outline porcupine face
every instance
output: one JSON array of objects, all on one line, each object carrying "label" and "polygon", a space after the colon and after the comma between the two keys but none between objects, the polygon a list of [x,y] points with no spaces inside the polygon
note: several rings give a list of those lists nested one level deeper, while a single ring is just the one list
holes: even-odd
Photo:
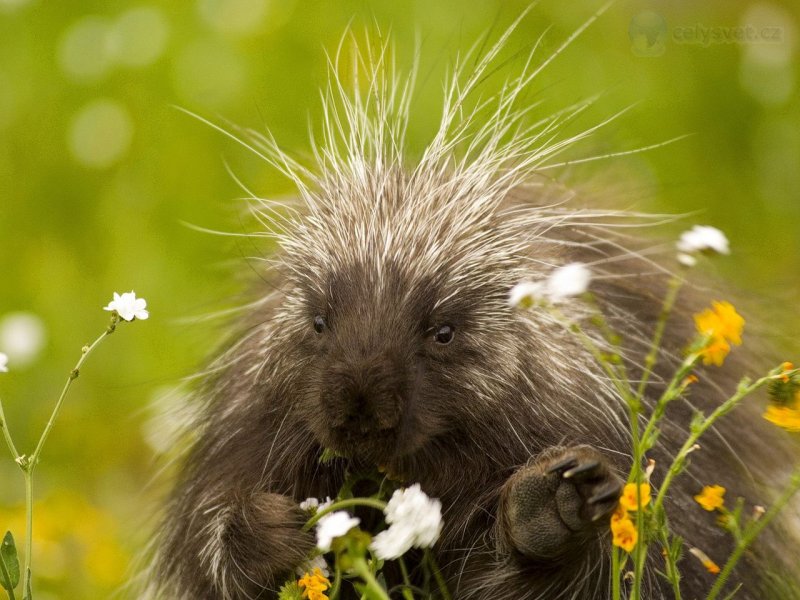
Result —
[{"label": "porcupine face", "polygon": [[[403,215],[396,214],[380,226],[361,229],[369,234],[355,237],[348,243],[365,247],[334,250],[338,259],[330,268],[318,252],[316,264],[296,265],[308,273],[297,281],[302,289],[303,353],[307,353],[304,397],[306,417],[321,445],[380,464],[419,451],[439,436],[477,429],[472,425],[496,419],[496,400],[502,395],[489,387],[508,385],[512,377],[515,352],[508,349],[520,335],[505,298],[515,277],[492,251],[483,252],[474,240],[452,239],[442,247],[442,231],[419,231],[425,215],[416,215],[413,241],[402,230]],[[318,277],[316,284],[303,283]]]}]

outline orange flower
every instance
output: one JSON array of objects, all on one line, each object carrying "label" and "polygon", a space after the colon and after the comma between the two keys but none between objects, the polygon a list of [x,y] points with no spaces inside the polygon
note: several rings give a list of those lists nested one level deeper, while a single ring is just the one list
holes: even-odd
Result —
[{"label": "orange flower", "polygon": [[704,364],[722,365],[731,348],[730,344],[741,345],[741,335],[744,325],[744,320],[730,303],[714,301],[711,308],[695,315],[694,320],[698,332],[704,336],[709,336],[709,340],[701,352]]},{"label": "orange flower", "polygon": [[612,541],[613,545],[621,548],[630,553],[636,545],[638,538],[638,533],[634,524],[631,519],[626,517],[615,520],[612,516],[611,528],[613,537]]},{"label": "orange flower", "polygon": [[800,432],[800,407],[791,408],[786,406],[769,405],[762,417],[778,426],[791,432]]},{"label": "orange flower", "polygon": [[696,557],[711,574],[718,574],[720,571],[720,567],[701,550],[698,548],[691,548],[690,553]]},{"label": "orange flower", "polygon": [[641,484],[639,487],[639,497],[637,500],[637,487],[635,483],[629,483],[624,488],[620,501],[620,505],[629,511],[636,511],[641,504],[642,509],[649,504],[651,497],[651,492],[650,485],[646,483]]},{"label": "orange flower", "polygon": [[320,567],[313,568],[313,575],[306,572],[304,576],[298,580],[298,585],[304,588],[303,597],[309,600],[329,600],[324,592],[331,586],[330,582],[322,573]]},{"label": "orange flower", "polygon": [[612,525],[620,520],[628,518],[627,511],[624,506],[620,502],[611,517],[611,521]]},{"label": "orange flower", "polygon": [[724,495],[726,490],[723,486],[717,485],[710,486],[705,486],[700,493],[693,498],[707,511],[712,511],[724,507]]}]

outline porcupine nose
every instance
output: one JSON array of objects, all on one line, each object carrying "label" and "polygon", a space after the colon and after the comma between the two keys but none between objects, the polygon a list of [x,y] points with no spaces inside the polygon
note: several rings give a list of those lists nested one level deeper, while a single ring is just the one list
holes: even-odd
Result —
[{"label": "porcupine nose", "polygon": [[327,407],[332,427],[345,433],[354,434],[366,434],[370,432],[394,429],[400,421],[400,410],[401,386],[398,381],[398,376],[390,361],[379,360],[360,364],[343,366],[333,376],[339,379],[340,384],[333,386],[339,390],[330,398]]}]

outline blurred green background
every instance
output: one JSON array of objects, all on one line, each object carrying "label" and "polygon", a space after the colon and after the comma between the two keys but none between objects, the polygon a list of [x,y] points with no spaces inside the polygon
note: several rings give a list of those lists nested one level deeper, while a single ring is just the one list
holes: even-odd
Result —
[{"label": "blurred green background", "polygon": [[[456,55],[493,27],[505,27],[528,2],[491,0],[330,1],[196,0],[183,2],[0,0],[0,350],[9,353],[11,373],[0,376],[0,391],[19,447],[29,452],[82,345],[102,331],[111,294],[132,289],[149,301],[150,320],[120,327],[85,367],[48,443],[36,475],[35,552],[36,598],[107,598],[119,590],[148,539],[146,527],[163,487],[152,483],[160,466],[155,456],[165,443],[153,405],[197,369],[218,338],[220,322],[185,320],[238,303],[246,276],[261,267],[245,258],[261,251],[248,240],[205,235],[182,223],[235,232],[251,231],[236,184],[226,171],[225,163],[254,190],[270,198],[292,193],[288,183],[239,146],[174,108],[176,104],[211,118],[272,131],[286,149],[308,155],[308,122],[319,115],[318,88],[325,82],[325,49],[334,49],[348,23],[392,32],[401,60],[410,58],[418,36],[423,54],[410,146],[420,149],[436,120],[442,77]],[[798,89],[798,3],[788,0],[768,2],[737,0],[619,1],[544,72],[531,89],[531,99],[544,99],[543,113],[602,92],[600,100],[576,126],[584,128],[632,104],[632,110],[568,154],[570,158],[634,149],[688,133],[693,136],[664,148],[557,174],[583,190],[606,189],[615,207],[674,213],[700,211],[684,223],[666,225],[657,233],[669,240],[694,221],[718,226],[729,234],[735,254],[717,264],[727,279],[765,307],[774,338],[798,359],[800,272],[800,96]],[[508,46],[509,63],[487,85],[498,85],[521,64],[513,52],[527,48],[549,27],[540,57],[553,50],[601,5],[545,0],[526,17]],[[21,535],[22,478],[10,459],[0,458],[0,526]]]}]

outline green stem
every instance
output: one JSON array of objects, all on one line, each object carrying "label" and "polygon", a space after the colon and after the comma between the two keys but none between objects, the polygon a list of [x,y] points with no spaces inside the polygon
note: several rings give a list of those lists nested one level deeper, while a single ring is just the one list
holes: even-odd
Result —
[{"label": "green stem", "polygon": [[620,577],[620,553],[618,547],[612,547],[612,564],[611,568],[612,574],[612,578],[611,582],[612,588],[612,600],[621,600]]},{"label": "green stem", "polygon": [[336,564],[334,574],[334,580],[331,588],[329,594],[330,600],[337,600],[341,584],[342,576],[341,570],[338,564]]},{"label": "green stem", "polygon": [[642,440],[644,440],[648,450],[652,445],[652,436],[657,426],[664,414],[667,406],[671,401],[681,396],[688,385],[686,378],[691,372],[699,361],[702,355],[699,353],[693,353],[686,357],[680,366],[662,394],[656,402],[653,411],[642,435]]},{"label": "green stem", "polygon": [[753,541],[761,532],[777,515],[800,489],[800,467],[793,474],[789,484],[773,505],[759,520],[751,522],[720,573],[714,585],[707,596],[707,600],[715,600],[723,589],[731,573],[745,551]]},{"label": "green stem", "polygon": [[631,600],[641,600],[641,582],[643,573],[644,561],[646,556],[647,544],[644,534],[644,523],[642,505],[640,498],[642,478],[641,460],[642,462],[641,441],[639,436],[638,413],[632,405],[630,413],[631,429],[633,445],[633,459],[632,478],[636,488],[637,505],[636,518],[636,528],[639,538],[635,548],[633,557],[634,567],[634,575],[632,588],[630,596]]},{"label": "green stem", "polygon": [[20,456],[13,441],[10,431],[9,431],[7,422],[3,408],[2,400],[0,398],[0,429],[2,429],[4,438],[9,449],[15,461],[19,462]]},{"label": "green stem", "polygon": [[45,443],[54,425],[65,398],[73,382],[79,375],[80,369],[87,358],[102,341],[107,336],[114,332],[118,317],[114,315],[108,328],[89,346],[84,349],[80,358],[70,373],[43,432],[33,453],[28,460],[28,469],[31,474],[34,470]]},{"label": "green stem", "polygon": [[654,512],[657,516],[662,509],[666,494],[673,480],[681,470],[686,457],[691,452],[699,438],[720,418],[735,408],[745,397],[774,379],[774,372],[748,385],[743,382],[739,384],[737,392],[715,409],[710,416],[701,420],[697,425],[692,427],[692,431],[681,448],[676,455],[664,479],[653,506]]},{"label": "green stem", "polygon": [[680,573],[677,566],[677,561],[674,560],[672,546],[668,537],[669,527],[665,522],[659,533],[666,552],[666,575],[672,586],[674,600],[682,600],[680,585]]},{"label": "green stem", "polygon": [[33,506],[32,483],[32,469],[24,470],[26,498],[26,543],[24,581],[23,586],[23,595],[26,600],[30,600],[26,591],[30,588],[31,567],[32,557],[32,538]]},{"label": "green stem", "polygon": [[358,559],[354,560],[353,565],[354,570],[362,579],[366,583],[367,589],[372,594],[370,598],[382,600],[390,600],[388,595],[373,575],[363,557]]},{"label": "green stem", "polygon": [[437,583],[441,595],[443,600],[452,600],[452,598],[447,587],[446,582],[430,549],[425,549],[425,557]]},{"label": "green stem", "polygon": [[604,370],[622,398],[630,405],[634,402],[633,392],[629,384],[624,386],[623,382],[627,382],[627,378],[624,375],[624,365],[619,365],[623,372],[621,375],[609,361],[591,337],[584,332],[580,325],[569,319],[557,309],[553,308],[552,313],[568,331],[574,332],[579,338],[586,349],[590,352],[597,362]]},{"label": "green stem", "polygon": [[648,354],[645,360],[644,370],[636,392],[638,398],[642,399],[648,382],[658,358],[658,354],[668,318],[674,307],[679,292],[683,283],[683,279],[678,277],[672,277],[669,282],[667,293],[665,297]]},{"label": "green stem", "polygon": [[318,510],[316,514],[309,519],[303,527],[303,531],[308,531],[324,516],[330,513],[347,508],[359,506],[368,506],[383,511],[386,507],[386,503],[377,499],[367,498],[352,498],[336,502],[322,510]]},{"label": "green stem", "polygon": [[404,560],[402,556],[397,559],[401,572],[403,578],[404,586],[402,591],[403,597],[407,600],[414,600],[412,591],[411,590],[411,584],[409,575],[407,567]]}]

